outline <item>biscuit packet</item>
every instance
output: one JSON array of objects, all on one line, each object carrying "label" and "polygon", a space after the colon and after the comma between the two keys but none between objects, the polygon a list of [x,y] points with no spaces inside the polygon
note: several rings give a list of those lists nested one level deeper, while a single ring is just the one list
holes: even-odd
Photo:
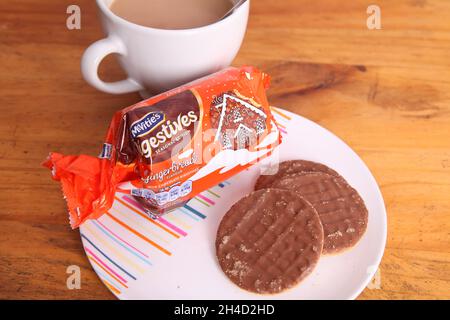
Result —
[{"label": "biscuit packet", "polygon": [[113,205],[115,192],[122,192],[135,198],[150,217],[156,217],[181,206],[201,192],[214,186],[272,154],[281,141],[281,136],[274,121],[265,93],[270,81],[269,76],[253,67],[247,66],[240,68],[227,68],[217,73],[151,98],[117,112],[110,125],[100,156],[65,156],[58,153],[51,153],[43,165],[52,170],[53,179],[61,182],[63,193],[67,201],[72,229],[76,228],[86,220],[98,218]]}]

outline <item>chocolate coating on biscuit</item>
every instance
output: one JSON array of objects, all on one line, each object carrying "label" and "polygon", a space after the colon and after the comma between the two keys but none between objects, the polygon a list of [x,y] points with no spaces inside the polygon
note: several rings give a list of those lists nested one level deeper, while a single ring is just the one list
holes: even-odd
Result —
[{"label": "chocolate coating on biscuit", "polygon": [[366,231],[368,220],[368,212],[364,202],[356,190],[349,185],[344,178],[316,172],[317,173],[309,173],[286,175],[273,184],[274,187],[294,191],[311,203],[318,213],[322,223],[324,231],[324,243],[323,254],[329,254],[337,253],[354,246],[360,239]]},{"label": "chocolate coating on biscuit", "polygon": [[267,188],[271,188],[274,183],[279,180],[284,176],[290,174],[303,173],[320,172],[327,173],[333,176],[340,176],[337,172],[330,168],[325,165],[318,163],[310,161],[302,160],[291,160],[280,163],[278,169],[276,173],[272,175],[266,175],[262,174],[258,179],[255,185],[255,190],[258,190]]},{"label": "chocolate coating on biscuit", "polygon": [[295,193],[290,191],[275,189],[266,189],[254,192],[237,202],[226,214],[221,222],[217,233],[216,244],[216,250],[219,263],[226,276],[241,288],[252,292],[270,294],[278,293],[295,285],[312,272],[320,257],[323,245],[323,229],[317,212],[309,203]]}]

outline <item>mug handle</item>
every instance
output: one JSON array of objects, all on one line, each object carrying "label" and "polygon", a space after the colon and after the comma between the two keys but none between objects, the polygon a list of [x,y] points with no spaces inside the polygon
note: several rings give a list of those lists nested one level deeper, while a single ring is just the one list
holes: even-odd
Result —
[{"label": "mug handle", "polygon": [[98,90],[113,94],[123,94],[143,90],[143,86],[131,78],[115,82],[105,82],[100,79],[98,75],[98,68],[102,60],[108,55],[114,53],[122,55],[126,55],[126,49],[122,41],[115,37],[110,37],[100,40],[94,43],[84,52],[81,63],[81,69],[83,76],[87,82]]}]

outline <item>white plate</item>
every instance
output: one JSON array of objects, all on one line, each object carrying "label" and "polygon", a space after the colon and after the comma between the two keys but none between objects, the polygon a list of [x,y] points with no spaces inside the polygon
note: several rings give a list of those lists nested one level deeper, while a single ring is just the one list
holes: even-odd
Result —
[{"label": "white plate", "polygon": [[313,273],[296,287],[276,295],[257,295],[242,290],[229,281],[220,268],[216,259],[214,246],[216,232],[219,222],[230,206],[252,190],[262,165],[257,165],[191,200],[187,207],[175,211],[156,222],[146,218],[142,212],[118,193],[112,209],[98,220],[85,222],[80,229],[84,247],[94,269],[108,288],[120,299],[348,299],[355,299],[368,284],[376,271],[383,255],[387,232],[386,213],[382,196],[374,178],[361,159],[343,142],[327,130],[304,118],[286,111],[274,108],[274,114],[284,132],[284,140],[280,150],[280,161],[295,159],[305,159],[323,163],[338,171],[362,195],[369,212],[368,228],[362,239],[354,248],[340,255],[322,257]]}]

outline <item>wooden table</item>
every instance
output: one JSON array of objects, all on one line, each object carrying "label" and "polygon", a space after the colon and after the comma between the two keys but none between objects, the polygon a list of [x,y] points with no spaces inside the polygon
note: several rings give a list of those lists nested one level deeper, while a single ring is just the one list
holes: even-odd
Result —
[{"label": "wooden table", "polygon": [[[382,30],[368,30],[366,25],[368,1],[255,0],[253,4],[248,33],[235,65],[254,64],[267,70],[274,78],[270,99],[272,103],[307,117],[334,132],[356,150],[373,172],[381,187],[387,206],[389,227],[387,248],[380,268],[381,289],[365,289],[360,299],[429,299],[450,298],[450,2],[445,0],[376,1],[382,12]],[[114,111],[140,100],[136,94],[116,96],[101,93],[88,86],[80,76],[79,63],[84,49],[92,42],[102,37],[94,2],[90,0],[78,0],[82,13],[82,29],[70,31],[66,27],[66,8],[74,1],[48,0],[16,0],[0,2],[0,298],[39,299],[73,299],[114,298],[96,276],[83,252],[78,232],[70,230],[64,201],[58,184],[51,181],[49,172],[39,166],[50,150],[70,154],[97,154]],[[70,265],[79,265],[82,271],[81,290],[68,290],[66,268]],[[120,79],[123,75],[112,58],[101,67],[104,79]]]}]

